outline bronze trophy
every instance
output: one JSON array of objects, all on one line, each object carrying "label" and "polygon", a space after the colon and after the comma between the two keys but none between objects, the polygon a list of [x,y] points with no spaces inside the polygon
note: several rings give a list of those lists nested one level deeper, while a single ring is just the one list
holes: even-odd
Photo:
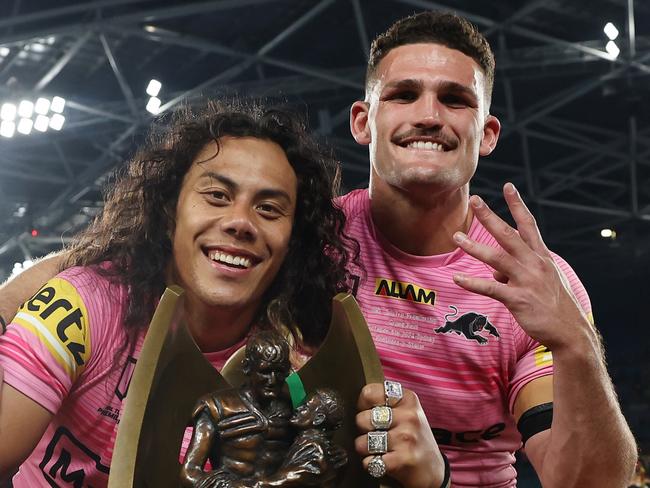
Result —
[{"label": "bronze trophy", "polygon": [[[317,486],[351,488],[376,488],[384,485],[368,475],[354,449],[354,440],[358,435],[355,423],[357,397],[365,384],[384,381],[383,371],[366,323],[354,298],[346,293],[333,298],[330,330],[318,351],[299,371],[288,376],[288,359],[284,364],[282,347],[266,343],[247,355],[248,344],[232,356],[219,374],[206,360],[190,335],[181,317],[183,290],[174,285],[165,291],[150,325],[132,378],[118,430],[108,484],[109,488],[194,486],[220,488],[267,488],[283,486]],[[287,378],[283,388],[267,394],[256,378],[269,372],[260,370],[269,366],[276,377]],[[194,438],[183,462],[179,455],[184,432],[194,422]],[[249,459],[248,451],[262,457],[242,464],[239,458]],[[210,470],[203,469],[206,459],[217,460]],[[270,429],[274,434],[259,436],[260,429]],[[263,358],[262,365],[250,360]],[[208,426],[210,417],[218,423]],[[290,431],[297,432],[293,437],[285,434]],[[222,416],[225,406],[229,415]]]}]

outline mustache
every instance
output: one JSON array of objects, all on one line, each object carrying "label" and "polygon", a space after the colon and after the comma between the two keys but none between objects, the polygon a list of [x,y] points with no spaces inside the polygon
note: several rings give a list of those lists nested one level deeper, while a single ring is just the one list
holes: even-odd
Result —
[{"label": "mustache", "polygon": [[394,135],[392,143],[400,144],[410,139],[424,138],[433,139],[437,142],[442,144],[445,148],[454,149],[458,144],[457,139],[446,134],[439,128],[416,128]]}]

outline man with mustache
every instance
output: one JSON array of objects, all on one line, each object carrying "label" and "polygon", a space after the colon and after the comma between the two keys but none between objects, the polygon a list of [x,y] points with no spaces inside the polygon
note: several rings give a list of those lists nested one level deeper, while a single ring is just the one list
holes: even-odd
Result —
[{"label": "man with mustache", "polygon": [[[365,99],[351,105],[350,127],[355,141],[370,148],[370,188],[349,193],[338,202],[346,212],[348,233],[360,242],[362,264],[356,296],[373,333],[387,376],[416,392],[440,448],[450,461],[452,486],[515,487],[514,453],[522,444],[544,487],[624,487],[635,464],[635,443],[619,407],[606,367],[599,335],[593,324],[589,299],[581,283],[566,262],[548,250],[531,215],[515,187],[507,182],[502,191],[517,228],[513,228],[496,215],[480,197],[469,192],[479,157],[491,154],[497,143],[501,124],[489,111],[494,75],[494,56],[486,39],[467,20],[448,13],[425,12],[398,20],[372,43],[367,71]],[[388,452],[374,463],[384,463],[386,473],[414,486],[427,486],[417,482],[419,453],[402,445],[425,435],[422,430],[405,430],[395,407],[394,426],[388,432]],[[383,401],[381,387],[367,388],[359,407],[369,410]],[[444,466],[436,447],[428,455],[440,479]],[[370,411],[358,416],[363,431],[373,430]]]}]

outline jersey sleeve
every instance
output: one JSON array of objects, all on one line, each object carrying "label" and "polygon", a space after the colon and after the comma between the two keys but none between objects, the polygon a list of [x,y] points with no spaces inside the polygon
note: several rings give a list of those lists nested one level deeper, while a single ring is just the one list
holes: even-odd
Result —
[{"label": "jersey sleeve", "polygon": [[[553,356],[551,351],[545,346],[532,339],[515,323],[515,340],[518,353],[518,357],[514,372],[511,376],[508,399],[510,413],[514,412],[514,404],[518,394],[525,385],[536,378],[553,374]],[[586,289],[573,270],[566,261],[557,255],[553,254],[555,262],[571,290],[576,300],[590,324],[594,324],[591,305]]]},{"label": "jersey sleeve", "polygon": [[91,354],[90,330],[87,310],[83,300],[74,285],[59,276],[49,281],[28,301],[21,307],[4,335],[0,337],[0,364],[5,372],[5,382],[41,405],[53,414],[57,412],[62,402],[85,368]]}]

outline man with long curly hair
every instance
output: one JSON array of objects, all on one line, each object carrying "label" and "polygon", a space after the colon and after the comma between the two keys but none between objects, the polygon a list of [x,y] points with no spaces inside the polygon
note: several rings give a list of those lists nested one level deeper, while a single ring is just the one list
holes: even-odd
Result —
[{"label": "man with long curly hair", "polygon": [[148,140],[122,170],[108,194],[103,211],[66,253],[66,270],[49,280],[19,311],[0,339],[0,375],[5,371],[0,396],[0,479],[20,468],[13,480],[15,488],[67,484],[78,486],[104,486],[107,480],[113,445],[130,372],[138,356],[147,326],[166,284],[177,283],[185,289],[185,319],[194,340],[216,369],[243,343],[252,328],[288,329],[307,346],[318,344],[328,328],[331,299],[346,281],[347,247],[342,231],[345,217],[332,203],[339,176],[337,164],[309,137],[300,121],[289,112],[264,108],[252,103],[209,103],[199,111],[184,109],[154,128]]}]

